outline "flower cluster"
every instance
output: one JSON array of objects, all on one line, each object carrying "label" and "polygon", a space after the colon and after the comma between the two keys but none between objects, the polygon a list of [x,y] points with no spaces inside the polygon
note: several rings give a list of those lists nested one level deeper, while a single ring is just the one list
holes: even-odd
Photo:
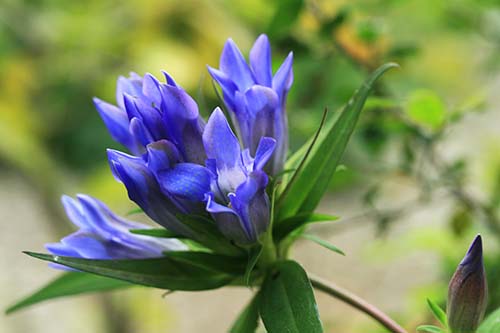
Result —
[{"label": "flower cluster", "polygon": [[[127,148],[128,153],[108,149],[108,160],[114,177],[126,187],[129,197],[152,219],[176,235],[196,239],[197,233],[179,217],[186,214],[205,215],[212,218],[220,232],[233,243],[243,245],[255,243],[267,228],[270,218],[270,203],[266,190],[269,175],[275,175],[283,170],[288,141],[285,101],[293,80],[291,52],[273,77],[269,40],[262,34],[251,49],[249,65],[232,40],[226,42],[220,61],[220,69],[209,68],[209,72],[222,89],[225,104],[229,110],[239,137],[235,135],[221,109],[216,108],[206,122],[201,118],[196,102],[165,72],[165,83],[148,74],[142,77],[134,73],[117,79],[116,106],[96,98],[93,102],[113,139]],[[133,258],[161,256],[163,251],[180,249],[183,245],[176,240],[154,239],[129,233],[128,229],[145,227],[116,216],[99,201],[88,196],[79,196],[77,201],[64,196],[63,201],[69,217],[81,229],[56,244],[46,245],[52,254],[102,259],[115,258]]]}]

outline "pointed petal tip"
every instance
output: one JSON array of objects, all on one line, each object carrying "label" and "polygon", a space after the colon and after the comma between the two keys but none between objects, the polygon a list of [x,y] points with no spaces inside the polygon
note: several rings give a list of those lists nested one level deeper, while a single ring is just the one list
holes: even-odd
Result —
[{"label": "pointed petal tip", "polygon": [[480,234],[478,234],[474,239],[471,244],[466,254],[460,264],[461,266],[467,265],[478,262],[481,262],[482,260],[483,253],[482,238]]}]

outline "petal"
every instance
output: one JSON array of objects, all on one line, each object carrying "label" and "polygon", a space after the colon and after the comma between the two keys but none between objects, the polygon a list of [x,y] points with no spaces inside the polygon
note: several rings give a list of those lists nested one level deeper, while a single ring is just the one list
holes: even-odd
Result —
[{"label": "petal", "polygon": [[124,94],[124,99],[125,107],[128,116],[131,121],[134,118],[139,118],[142,122],[147,130],[155,141],[166,137],[167,131],[162,120],[160,112],[145,101],[127,94]]},{"label": "petal", "polygon": [[290,52],[289,54],[276,73],[273,78],[272,87],[277,93],[280,98],[282,104],[285,97],[293,82],[293,71],[292,67],[293,63],[293,52]]},{"label": "petal", "polygon": [[268,109],[272,110],[276,109],[279,105],[279,100],[278,96],[274,90],[270,88],[259,85],[255,85],[248,89],[245,93],[245,100],[248,110],[254,115],[260,111],[264,109]]},{"label": "petal", "polygon": [[142,159],[113,150],[108,150],[108,159],[115,176],[123,182],[127,189],[129,198],[140,206],[148,216],[161,225],[174,232],[187,236],[193,236],[192,231],[177,219],[175,215],[179,213],[184,213],[176,204],[163,195],[155,178]]},{"label": "petal", "polygon": [[220,108],[216,108],[213,112],[208,121],[203,134],[203,141],[208,159],[216,159],[217,169],[230,169],[241,164],[240,152],[241,153],[239,142],[232,131],[223,113]]},{"label": "petal", "polygon": [[233,210],[225,206],[216,203],[213,197],[213,193],[207,196],[207,203],[206,210],[212,214],[216,222],[218,228],[223,235],[227,238],[237,243],[244,244],[250,243],[248,237],[245,231],[242,227],[240,219]]},{"label": "petal", "polygon": [[153,136],[140,118],[132,118],[130,122],[130,131],[136,139],[139,142],[144,146],[146,146],[150,143],[155,141],[155,140]]},{"label": "petal", "polygon": [[128,148],[131,152],[136,153],[138,150],[137,146],[138,146],[137,142],[129,131],[129,120],[125,111],[115,106],[105,102],[97,98],[93,99],[96,108],[113,139],[124,146]]},{"label": "petal", "polygon": [[234,81],[240,91],[244,91],[255,83],[250,69],[243,56],[238,48],[232,39],[228,39],[225,45],[221,55],[220,62],[220,70],[222,71]]},{"label": "petal", "polygon": [[154,106],[159,108],[161,104],[162,100],[162,98],[160,88],[160,83],[152,74],[148,73],[144,76],[143,80],[143,84],[142,91],[144,95],[144,96],[148,97],[148,99],[154,103]]},{"label": "petal", "polygon": [[161,140],[150,144],[147,146],[148,158],[148,167],[153,173],[170,168],[175,164],[179,162],[180,156],[178,151],[174,144],[167,140]]},{"label": "petal", "polygon": [[132,96],[138,97],[142,96],[142,79],[138,74],[131,72],[129,78],[127,78],[120,76],[117,81],[116,98],[117,104],[120,108],[124,109],[124,104],[123,95],[126,93]]},{"label": "petal", "polygon": [[204,167],[200,165],[189,163],[181,163],[176,165],[171,169],[164,170],[157,173],[157,179],[163,192],[184,198],[190,201],[197,202],[203,201],[206,193],[210,191],[210,185],[211,179],[209,171]]},{"label": "petal", "polygon": [[234,112],[235,108],[234,101],[234,95],[238,88],[232,80],[223,72],[217,69],[207,66],[208,71],[212,77],[220,86],[222,90],[223,94],[224,101],[228,108]]},{"label": "petal", "polygon": [[48,251],[54,255],[64,256],[73,257],[80,257],[79,253],[74,249],[67,245],[60,243],[47,243],[49,244],[45,244],[45,247]]},{"label": "petal", "polygon": [[260,141],[256,152],[254,161],[253,170],[262,170],[272,155],[276,146],[276,140],[272,138],[268,137],[262,137]]},{"label": "petal", "polygon": [[86,221],[83,213],[82,208],[79,202],[70,197],[64,194],[61,199],[67,216],[68,216],[71,222],[80,228],[87,228],[89,227]]},{"label": "petal", "polygon": [[251,67],[255,77],[258,84],[270,87],[272,86],[272,76],[271,55],[271,51],[270,44],[268,38],[265,34],[261,34],[257,39],[254,44],[250,52],[249,58]]}]

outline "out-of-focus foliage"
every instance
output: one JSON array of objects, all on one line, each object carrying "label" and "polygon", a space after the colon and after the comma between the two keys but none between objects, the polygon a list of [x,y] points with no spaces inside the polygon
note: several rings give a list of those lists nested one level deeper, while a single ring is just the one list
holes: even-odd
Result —
[{"label": "out-of-focus foliage", "polygon": [[[219,102],[205,70],[205,64],[217,65],[219,53],[226,38],[231,37],[247,52],[251,42],[258,33],[267,32],[273,44],[274,60],[279,64],[291,49],[295,54],[295,81],[288,103],[289,123],[292,135],[291,150],[295,151],[316,128],[326,106],[333,113],[343,105],[369,72],[380,64],[389,61],[398,62],[403,69],[392,73],[375,90],[375,97],[369,99],[359,127],[343,161],[347,169],[336,174],[331,189],[342,195],[350,185],[366,188],[360,199],[367,212],[351,212],[374,221],[381,236],[414,210],[445,197],[450,207],[445,230],[437,236],[425,229],[409,237],[423,248],[434,251],[443,258],[443,282],[448,280],[462,251],[453,252],[478,230],[486,234],[485,241],[497,242],[486,248],[485,260],[490,282],[497,280],[500,275],[500,159],[498,142],[491,143],[483,157],[473,161],[461,151],[450,154],[442,150],[453,131],[484,115],[478,111],[494,112],[496,105],[488,105],[487,98],[500,72],[500,5],[494,0],[387,0],[331,1],[327,0],[233,1],[92,0],[86,1],[38,0],[28,1],[2,0],[0,4],[0,158],[3,168],[20,170],[36,187],[53,213],[58,214],[57,203],[59,192],[68,192],[69,183],[76,182],[88,192],[118,203],[124,196],[120,186],[115,184],[107,169],[104,147],[118,147],[110,138],[91,102],[93,95],[112,101],[117,76],[133,71],[158,73],[165,68],[198,101],[202,114],[208,114]],[[385,186],[392,181],[410,184],[417,193],[399,206],[383,207]],[[489,312],[500,306],[500,285],[491,283]],[[444,294],[436,292],[436,301],[444,301]],[[65,225],[56,219],[55,230]],[[395,244],[396,253],[404,245]]]}]

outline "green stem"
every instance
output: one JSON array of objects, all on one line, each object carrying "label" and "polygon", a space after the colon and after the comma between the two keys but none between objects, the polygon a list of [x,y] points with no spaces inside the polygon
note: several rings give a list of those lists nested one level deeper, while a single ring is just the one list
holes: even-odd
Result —
[{"label": "green stem", "polygon": [[309,278],[314,288],[324,292],[348,304],[370,316],[393,333],[406,333],[408,332],[386,314],[374,306],[358,296],[345,289],[312,274],[308,273]]}]

